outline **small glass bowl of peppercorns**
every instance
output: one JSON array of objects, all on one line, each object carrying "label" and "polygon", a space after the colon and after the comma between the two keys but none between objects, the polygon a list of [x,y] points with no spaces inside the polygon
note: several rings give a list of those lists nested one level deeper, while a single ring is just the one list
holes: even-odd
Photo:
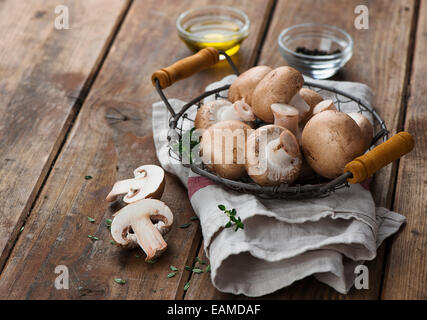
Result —
[{"label": "small glass bowl of peppercorns", "polygon": [[334,75],[351,58],[353,49],[353,41],[350,35],[343,30],[337,27],[323,24],[308,23],[293,26],[282,31],[278,38],[279,49],[280,53],[290,66],[315,79],[325,79]]}]

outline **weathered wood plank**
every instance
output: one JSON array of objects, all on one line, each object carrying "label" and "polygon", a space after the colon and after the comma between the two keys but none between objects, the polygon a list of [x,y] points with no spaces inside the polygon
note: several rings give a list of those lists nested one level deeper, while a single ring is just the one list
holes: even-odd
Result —
[{"label": "weathered wood plank", "polygon": [[[355,43],[353,56],[349,63],[333,78],[337,80],[356,81],[365,83],[371,87],[375,95],[375,107],[386,122],[391,134],[395,133],[403,118],[403,114],[400,108],[404,100],[407,77],[407,67],[411,47],[410,42],[415,6],[415,1],[408,0],[394,1],[349,1],[313,0],[295,1],[279,0],[273,15],[273,20],[262,50],[259,63],[275,67],[287,64],[278,52],[277,35],[285,28],[298,23],[314,22],[332,24],[342,28],[351,34]],[[358,290],[352,289],[348,295],[340,295],[332,289],[312,278],[307,278],[265,298],[278,299],[373,299],[379,298],[384,258],[384,245],[379,250],[376,260],[367,263],[370,273],[370,290]],[[378,205],[390,207],[392,198],[396,172],[395,163],[381,171],[376,177],[373,188],[376,201]],[[215,299],[234,298],[236,297],[220,293],[210,285],[209,274],[193,275],[191,288],[186,294],[185,299]],[[368,30],[356,30],[354,26],[354,20],[356,16],[354,12],[355,6],[365,4],[369,9],[370,18]],[[203,252],[199,252],[200,257],[205,258]]]},{"label": "weathered wood plank", "polygon": [[425,56],[427,49],[427,5],[426,1],[421,1],[420,6],[417,33],[415,41],[415,50],[410,85],[410,96],[408,102],[404,129],[412,134],[415,139],[415,149],[400,160],[396,189],[395,199],[393,209],[404,214],[407,218],[407,225],[393,240],[390,252],[387,258],[387,264],[382,295],[382,299],[427,299],[427,259],[426,255],[427,241],[427,160],[426,154],[427,146],[427,112],[426,108],[427,102],[427,90],[425,78],[427,71],[427,62]]},{"label": "weathered wood plank", "polygon": [[[108,206],[104,199],[115,180],[129,176],[135,167],[145,163],[157,163],[151,132],[151,104],[159,99],[151,84],[150,77],[152,72],[190,54],[188,50],[176,36],[175,19],[179,13],[189,8],[216,2],[212,1],[189,1],[148,0],[134,2],[103,66],[64,146],[0,278],[0,298],[99,299],[169,299],[183,297],[183,287],[189,276],[184,266],[192,263],[201,237],[198,225],[195,221],[189,228],[181,229],[180,225],[190,221],[190,217],[194,215],[185,190],[176,177],[168,175],[163,201],[174,211],[175,224],[168,236],[169,249],[154,265],[144,263],[144,255],[141,250],[127,251],[110,245],[110,233],[103,220],[110,217],[118,206]],[[263,20],[271,8],[271,2],[253,2],[249,0],[229,0],[222,3],[245,9],[252,22],[250,37],[242,44],[241,53],[233,58],[241,69],[246,69],[254,60],[265,25]],[[208,83],[219,79],[231,72],[225,62],[175,85],[166,91],[168,96],[186,99],[200,94]],[[53,271],[57,265],[67,265],[70,275],[70,290],[56,290],[53,285],[56,275]],[[175,277],[167,279],[170,264],[180,269]],[[118,277],[127,280],[127,285],[119,285],[113,281]],[[92,242],[87,235],[95,235],[100,240]],[[87,215],[95,219],[93,225],[87,221]],[[114,115],[119,120],[108,119],[107,115]],[[84,180],[85,175],[91,175],[94,179]]]},{"label": "weathered wood plank", "polygon": [[[0,49],[0,215],[0,269],[2,268],[33,202],[72,121],[79,104],[99,67],[112,36],[128,5],[128,0],[114,1],[116,0],[74,1],[17,1],[9,0],[0,2],[0,27],[2,34]],[[56,30],[54,23],[56,18],[55,7],[61,3],[69,8],[69,30]]]}]

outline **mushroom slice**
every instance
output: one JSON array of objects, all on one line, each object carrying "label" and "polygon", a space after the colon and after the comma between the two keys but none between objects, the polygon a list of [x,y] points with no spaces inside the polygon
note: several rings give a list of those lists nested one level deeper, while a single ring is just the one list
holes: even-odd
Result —
[{"label": "mushroom slice", "polygon": [[[173,215],[170,209],[162,201],[153,199],[144,199],[130,204],[121,209],[115,216],[111,225],[111,233],[114,240],[118,245],[126,247],[132,247],[137,243],[143,250],[147,254],[146,261],[152,260],[157,257],[166,250],[167,244],[161,235],[169,230],[173,222]],[[160,229],[153,224],[153,220],[158,220],[161,227]],[[129,232],[132,228],[133,233]]]},{"label": "mushroom slice", "polygon": [[258,129],[249,136],[247,140],[247,162],[245,166],[249,176],[258,184],[264,186],[273,186],[285,183],[291,184],[298,176],[302,165],[302,158],[298,142],[292,132],[282,127],[275,125],[266,125]]},{"label": "mushroom slice", "polygon": [[134,170],[134,174],[135,178],[131,179],[122,180],[115,183],[110,193],[107,195],[106,200],[110,202],[115,200],[120,195],[127,194],[122,200],[127,203],[131,203],[142,199],[149,198],[159,199],[163,194],[165,183],[165,177],[164,170],[160,167],[156,165],[144,165]]},{"label": "mushroom slice", "polygon": [[322,101],[315,106],[313,110],[313,116],[321,112],[328,110],[337,111],[337,109],[334,104],[332,100],[327,99]]}]

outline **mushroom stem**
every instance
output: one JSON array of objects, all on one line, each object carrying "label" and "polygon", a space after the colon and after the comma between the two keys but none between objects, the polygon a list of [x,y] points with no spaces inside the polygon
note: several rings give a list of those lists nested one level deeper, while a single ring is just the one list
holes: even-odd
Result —
[{"label": "mushroom stem", "polygon": [[289,104],[297,109],[299,113],[299,120],[301,123],[303,119],[304,120],[311,109],[310,107],[300,95],[299,93],[296,93],[293,97],[289,102]]},{"label": "mushroom stem", "polygon": [[298,124],[299,120],[299,113],[297,109],[289,105],[283,104],[272,104],[271,106],[274,116],[274,124],[290,130],[295,136],[299,130]]},{"label": "mushroom stem", "polygon": [[239,116],[241,120],[246,121],[254,121],[256,118],[251,108],[244,100],[244,98],[241,100],[237,100],[239,101],[234,102],[233,106],[236,113]]},{"label": "mushroom stem", "polygon": [[281,133],[279,137],[280,145],[285,151],[289,156],[294,157],[298,156],[300,153],[299,148],[299,144],[298,144],[295,136],[288,131],[287,132],[286,130]]},{"label": "mushroom stem", "polygon": [[131,226],[135,234],[137,241],[139,245],[143,250],[147,256],[145,260],[148,261],[153,259],[157,257],[166,250],[167,244],[164,240],[161,233],[151,221],[150,217],[145,217],[132,223]]},{"label": "mushroom stem", "polygon": [[329,100],[324,100],[319,103],[314,107],[313,111],[313,115],[315,115],[319,113],[324,111],[329,110],[337,111],[337,110],[333,102],[334,101],[327,99]]}]

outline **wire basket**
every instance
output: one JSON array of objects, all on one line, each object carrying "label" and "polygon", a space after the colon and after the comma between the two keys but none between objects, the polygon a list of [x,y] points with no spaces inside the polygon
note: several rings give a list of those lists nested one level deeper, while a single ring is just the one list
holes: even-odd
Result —
[{"label": "wire basket", "polygon": [[[303,183],[285,184],[281,184],[277,186],[261,186],[255,183],[247,176],[238,181],[230,180],[217,175],[209,170],[202,162],[198,163],[183,163],[184,166],[188,167],[194,172],[238,192],[254,194],[260,197],[265,198],[296,199],[328,196],[336,190],[349,186],[347,179],[351,177],[351,172],[346,172],[334,180],[329,180],[316,175],[311,179]],[[214,95],[215,99],[222,98],[227,100],[227,91],[231,85],[226,85],[210,91],[205,92],[184,105],[179,112],[175,112],[164,94],[162,89],[170,85],[174,82],[191,75],[204,67],[199,67],[198,70],[193,70],[187,75],[183,75],[183,70],[177,72],[173,69],[178,63],[154,73],[152,78],[153,83],[171,115],[169,123],[170,129],[168,134],[169,146],[169,156],[178,161],[183,162],[183,153],[176,148],[177,144],[179,145],[188,129],[194,127],[194,120],[189,114],[196,114],[195,110],[199,108],[203,102],[204,98]],[[308,81],[303,85],[317,92],[325,99],[331,99],[340,112],[347,103],[357,104],[357,112],[370,114],[373,121],[374,135],[370,149],[374,147],[381,139],[385,142],[388,138],[388,132],[384,121],[374,109],[353,95],[327,86]],[[162,82],[162,75],[158,72],[174,72],[180,74],[178,79],[167,79],[167,82]],[[230,57],[222,51],[217,52],[225,57],[234,73],[238,76],[239,72]],[[208,63],[209,65],[216,63],[215,60]],[[257,122],[258,127],[262,125],[262,122]],[[191,59],[191,57],[185,59]]]}]

